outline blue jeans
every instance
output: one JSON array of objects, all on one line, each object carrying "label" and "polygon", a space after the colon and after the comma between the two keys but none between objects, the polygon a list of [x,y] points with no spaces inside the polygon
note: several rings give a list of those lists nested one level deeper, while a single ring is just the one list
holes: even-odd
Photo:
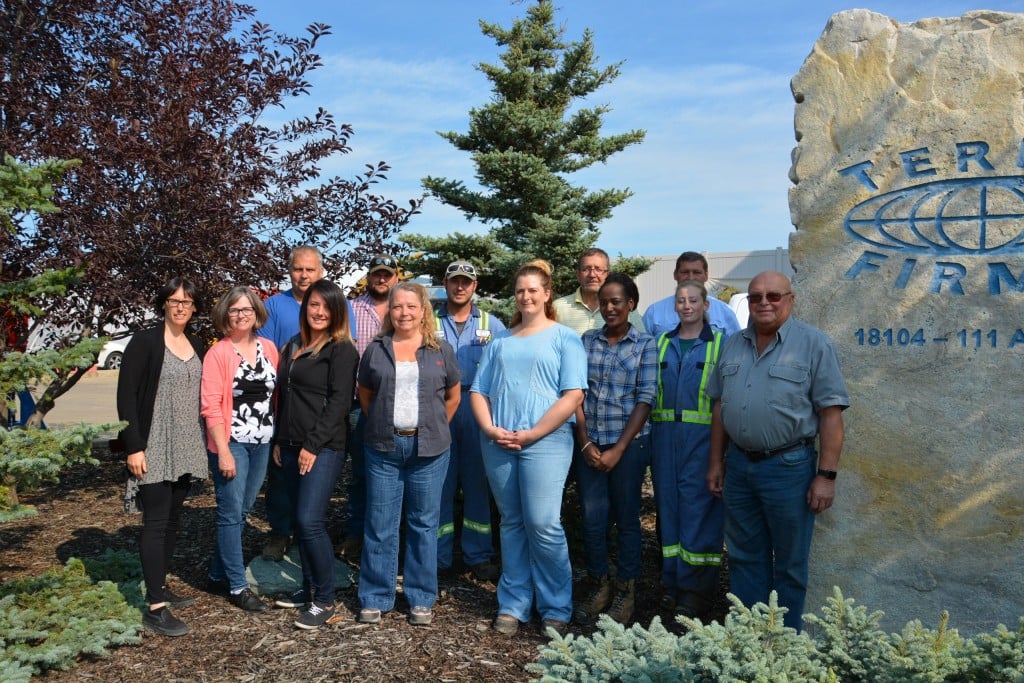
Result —
[{"label": "blue jeans", "polygon": [[[608,473],[588,466],[582,454],[575,457],[574,466],[582,517],[585,566],[590,577],[603,577],[609,574],[607,533],[610,513],[618,531],[617,548],[617,579],[625,581],[639,578],[641,566],[641,538],[640,511],[643,479],[650,459],[650,434],[631,441],[617,465]],[[603,451],[615,444],[597,444],[598,449]]]},{"label": "blue jeans", "polygon": [[246,518],[259,492],[270,454],[271,444],[242,443],[230,441],[228,445],[236,465],[236,477],[227,480],[221,473],[218,464],[218,455],[208,452],[209,467],[214,483],[217,507],[216,518],[217,528],[215,548],[210,570],[210,579],[217,581],[226,581],[231,591],[236,592],[248,586],[245,570],[241,540]]},{"label": "blue jeans", "polygon": [[450,427],[452,437],[451,456],[444,485],[441,502],[438,543],[438,563],[441,568],[452,567],[455,535],[454,502],[458,486],[463,489],[463,522],[461,544],[465,563],[470,566],[490,561],[494,556],[491,520],[490,491],[484,469],[480,444],[480,430],[473,416],[468,398],[469,391],[464,387],[463,394],[466,399],[460,403]]},{"label": "blue jeans", "polygon": [[358,593],[363,608],[388,611],[394,608],[399,554],[399,530],[404,502],[406,528],[403,591],[410,606],[433,607],[437,596],[437,534],[441,492],[448,466],[449,450],[435,457],[418,457],[418,437],[403,437],[395,435],[395,450],[388,452],[365,447],[367,509]]},{"label": "blue jeans", "polygon": [[808,578],[808,561],[815,518],[806,500],[806,494],[815,475],[817,458],[814,446],[807,446],[755,463],[731,445],[727,454],[723,496],[726,514],[725,539],[729,554],[729,572],[732,592],[748,607],[759,601],[767,604],[771,590],[777,591],[779,605],[789,608],[783,623],[797,630],[801,628]]},{"label": "blue jeans", "polygon": [[291,497],[290,488],[285,474],[282,468],[276,465],[269,457],[266,469],[266,483],[265,506],[267,521],[270,527],[270,534],[276,536],[292,536],[295,530],[294,519],[295,502]]},{"label": "blue jeans", "polygon": [[529,622],[534,601],[542,619],[554,619],[568,622],[572,615],[572,573],[566,539],[560,516],[564,483],[572,461],[572,437],[565,425],[521,451],[506,450],[482,437],[484,464],[501,517],[502,574],[497,591],[500,614],[507,614]]},{"label": "blue jeans", "polygon": [[355,424],[350,430],[347,442],[347,450],[351,460],[351,475],[348,487],[347,519],[344,525],[344,531],[346,538],[363,538],[367,502],[366,479],[366,469],[364,447],[364,436],[366,419],[360,408],[353,406],[350,417],[350,425]]},{"label": "blue jeans", "polygon": [[295,502],[294,516],[303,574],[303,589],[309,591],[313,601],[320,604],[333,605],[335,592],[334,575],[334,552],[326,526],[327,509],[337,480],[342,469],[344,454],[334,449],[324,448],[320,450],[310,471],[300,476],[298,470],[298,460],[299,448],[280,446],[283,469],[289,488],[290,495]]}]

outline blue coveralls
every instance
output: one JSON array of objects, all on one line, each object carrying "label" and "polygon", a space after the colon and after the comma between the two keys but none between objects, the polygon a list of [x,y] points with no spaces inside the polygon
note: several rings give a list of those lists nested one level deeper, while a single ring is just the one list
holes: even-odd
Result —
[{"label": "blue coveralls", "polygon": [[462,375],[462,399],[450,426],[452,440],[449,466],[442,492],[438,537],[438,568],[445,569],[452,567],[455,529],[454,518],[454,504],[457,488],[461,486],[463,493],[463,523],[461,541],[464,563],[470,566],[493,560],[494,553],[491,519],[490,491],[483,465],[480,443],[480,432],[471,410],[469,392],[484,350],[495,334],[505,329],[501,322],[474,306],[460,336],[452,318],[448,315],[446,307],[442,305],[435,317],[437,335],[447,340],[456,353]]},{"label": "blue coveralls", "polygon": [[710,445],[711,402],[705,393],[707,381],[717,360],[723,335],[706,324],[701,333],[684,357],[680,357],[680,346],[677,330],[664,333],[658,337],[659,377],[656,403],[651,412],[653,449],[652,472],[658,518],[660,523],[663,561],[662,576],[663,586],[682,604],[697,608],[704,608],[717,589],[723,548],[724,508],[722,501],[709,493],[706,482]]}]

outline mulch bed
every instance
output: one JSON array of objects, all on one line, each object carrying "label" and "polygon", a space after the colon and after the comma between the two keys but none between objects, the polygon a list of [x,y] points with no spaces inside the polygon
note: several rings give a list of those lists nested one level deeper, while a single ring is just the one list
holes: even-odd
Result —
[{"label": "mulch bed", "polygon": [[[431,627],[408,626],[403,602],[378,625],[361,625],[353,620],[359,605],[355,587],[339,592],[339,620],[315,632],[298,631],[292,624],[297,611],[277,609],[254,615],[234,608],[225,599],[204,592],[206,574],[213,545],[215,504],[210,483],[201,494],[188,501],[169,583],[178,593],[196,597],[196,606],[175,611],[193,630],[181,638],[168,638],[145,632],[141,646],[118,648],[106,659],[84,659],[69,672],[49,672],[38,679],[46,681],[273,681],[518,681],[532,678],[525,666],[538,659],[538,649],[547,639],[538,633],[536,620],[510,639],[489,629],[496,608],[495,587],[461,574],[441,580],[441,592]],[[140,518],[122,513],[124,463],[101,451],[99,467],[77,466],[66,472],[61,483],[23,497],[23,502],[37,506],[40,516],[0,526],[0,582],[43,572],[72,558],[100,556],[107,548],[137,551]],[[638,587],[636,621],[646,626],[658,612],[660,554],[656,539],[653,502],[648,481],[643,508],[643,575]],[[258,553],[266,536],[260,498],[244,534],[243,545],[247,559]],[[570,487],[564,512],[574,565],[580,567],[579,511]],[[340,530],[344,509],[343,486],[339,486],[331,508],[330,529]],[[669,613],[661,613],[662,623],[673,630],[680,630]],[[722,591],[713,616],[722,617],[726,605]],[[592,630],[574,626],[573,633],[586,635]]]}]

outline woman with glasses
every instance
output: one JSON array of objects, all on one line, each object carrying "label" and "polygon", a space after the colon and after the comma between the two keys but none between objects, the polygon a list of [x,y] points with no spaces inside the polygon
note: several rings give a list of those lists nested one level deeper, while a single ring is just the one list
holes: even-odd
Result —
[{"label": "woman with glasses", "polygon": [[199,304],[198,291],[189,279],[176,276],[159,289],[154,301],[157,314],[163,317],[162,323],[135,334],[125,349],[117,387],[117,406],[119,419],[129,424],[120,434],[120,440],[127,454],[127,468],[138,483],[137,499],[143,513],[140,550],[148,607],[143,616],[143,626],[163,635],[180,637],[191,630],[169,610],[169,606],[184,607],[194,604],[194,599],[177,596],[165,584],[178,533],[182,508],[193,477],[205,479],[208,467],[199,406],[204,345],[187,328]]},{"label": "woman with glasses", "polygon": [[303,586],[289,597],[275,601],[279,607],[299,607],[303,610],[294,623],[296,627],[309,630],[318,628],[335,614],[334,554],[326,523],[328,505],[344,461],[348,417],[354,395],[358,353],[351,340],[344,294],[335,283],[320,279],[307,288],[300,310],[300,333],[287,343],[281,354],[278,412],[272,457],[283,470],[285,481],[295,506],[295,519],[303,576]]},{"label": "woman with glasses", "polygon": [[706,481],[710,452],[711,402],[704,390],[717,362],[723,334],[710,326],[707,316],[709,305],[707,291],[703,283],[688,279],[677,285],[674,306],[680,322],[675,329],[661,334],[657,339],[658,369],[657,395],[651,413],[653,450],[652,474],[662,545],[663,607],[690,617],[699,617],[710,609],[718,589],[724,530],[724,508],[721,500],[709,492]]},{"label": "woman with glasses", "polygon": [[209,350],[205,358],[202,380],[202,414],[206,421],[209,467],[214,482],[217,505],[217,531],[215,548],[209,575],[210,586],[226,589],[230,603],[246,611],[264,611],[268,607],[252,591],[247,582],[242,546],[242,535],[246,517],[258,494],[267,468],[274,429],[274,411],[273,396],[277,380],[278,351],[270,340],[257,337],[256,332],[267,320],[267,312],[261,300],[249,287],[235,286],[219,299],[212,312],[212,323],[225,336]]},{"label": "woman with glasses", "polygon": [[379,336],[372,341],[361,359],[359,371],[359,400],[366,419],[365,448],[367,503],[359,585],[360,623],[378,623],[384,613],[392,610],[395,605],[401,519],[406,522],[403,591],[410,608],[408,622],[419,627],[431,624],[437,593],[437,542],[442,490],[448,467],[451,439],[449,424],[461,400],[460,369],[451,345],[436,336],[427,290],[421,285],[407,282],[396,284],[388,294],[389,309]]},{"label": "woman with glasses", "polygon": [[550,628],[564,635],[572,615],[572,574],[564,529],[560,518],[563,486],[572,460],[573,436],[567,421],[581,403],[587,383],[587,362],[582,343],[574,331],[555,322],[550,265],[538,259],[521,267],[515,277],[514,291],[516,310],[508,335],[497,338],[486,349],[470,392],[471,407],[480,428],[485,469],[501,516],[500,524],[502,572],[498,585],[498,612],[492,628],[509,636],[518,630],[520,622],[529,622],[534,603],[542,619],[542,631]]}]

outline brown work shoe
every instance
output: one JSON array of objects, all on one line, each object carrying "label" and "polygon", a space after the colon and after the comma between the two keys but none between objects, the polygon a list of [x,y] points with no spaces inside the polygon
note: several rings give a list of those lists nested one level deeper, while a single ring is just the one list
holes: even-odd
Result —
[{"label": "brown work shoe", "polygon": [[615,585],[614,594],[611,606],[608,610],[607,614],[617,622],[624,625],[628,625],[633,615],[635,604],[635,580],[623,581],[616,580]]},{"label": "brown work shoe", "polygon": [[501,573],[501,567],[490,561],[486,561],[469,566],[469,569],[474,578],[480,581],[495,583],[500,579]]},{"label": "brown work shoe", "polygon": [[356,563],[360,562],[363,541],[362,537],[351,536],[344,539],[340,544],[338,548],[338,556],[350,562]]},{"label": "brown work shoe", "polygon": [[609,607],[612,601],[612,590],[610,578],[606,575],[598,578],[588,577],[581,587],[584,598],[577,606],[574,612],[573,619],[581,625],[588,625],[594,622],[598,615]]},{"label": "brown work shoe", "polygon": [[276,535],[272,535],[270,539],[262,551],[262,558],[269,561],[281,561],[288,549],[291,540],[289,536]]}]

